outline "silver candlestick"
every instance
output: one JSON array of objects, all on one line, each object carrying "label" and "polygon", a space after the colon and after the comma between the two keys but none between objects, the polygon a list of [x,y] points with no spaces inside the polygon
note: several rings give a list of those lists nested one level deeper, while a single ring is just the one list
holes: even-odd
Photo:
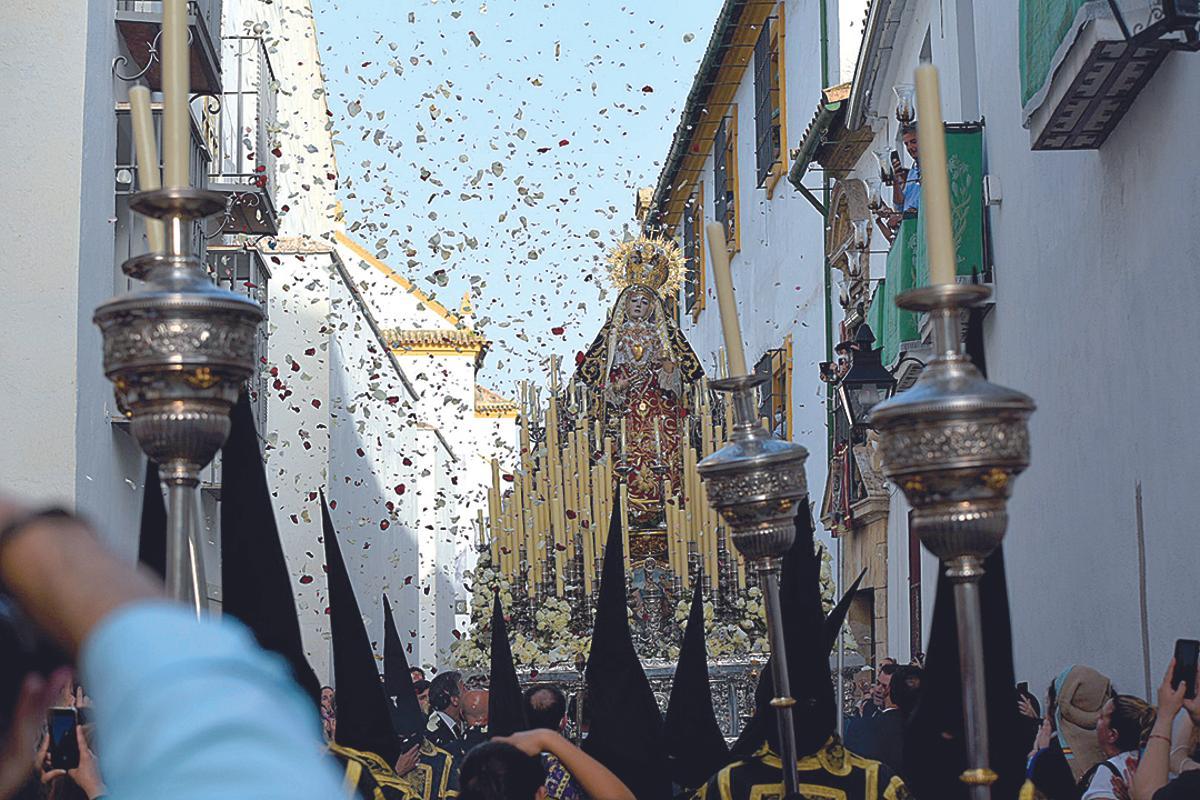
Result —
[{"label": "silver candlestick", "polygon": [[130,419],[132,432],[145,454],[159,465],[161,478],[168,485],[168,526],[166,548],[166,582],[169,595],[192,604],[199,614],[207,605],[202,557],[198,484],[200,470],[210,462],[227,437],[230,426],[229,413],[245,380],[253,373],[256,329],[264,317],[261,308],[253,300],[213,285],[191,250],[191,232],[195,221],[225,210],[225,198],[220,194],[188,187],[157,190],[134,195],[129,206],[143,215],[165,221],[168,252],[136,256],[121,265],[125,274],[146,282],[144,289],[112,298],[97,308],[93,320],[103,334],[103,368],[114,387],[118,406]]},{"label": "silver candlestick", "polygon": [[793,708],[779,594],[782,558],[795,541],[795,515],[808,496],[804,463],[809,453],[803,446],[775,438],[760,424],[754,388],[766,380],[761,376],[745,375],[712,381],[711,388],[731,393],[735,422],[727,444],[697,464],[710,502],[729,526],[733,544],[758,572],[766,603],[768,638],[772,655],[772,674],[776,696],[770,702],[776,708],[787,797],[798,796],[797,747],[793,722]]},{"label": "silver candlestick", "polygon": [[1036,405],[1027,395],[988,382],[961,351],[959,332],[960,309],[986,301],[991,291],[985,286],[946,284],[910,290],[895,300],[899,307],[931,314],[935,355],[912,388],[874,407],[869,423],[880,433],[880,451],[885,472],[904,492],[913,509],[912,526],[923,544],[946,565],[946,574],[954,582],[968,765],[960,780],[970,786],[973,800],[987,800],[997,773],[990,769],[979,583],[985,558],[1002,542],[1007,526],[1006,505],[1013,479],[1029,465],[1030,449],[1027,422]]}]

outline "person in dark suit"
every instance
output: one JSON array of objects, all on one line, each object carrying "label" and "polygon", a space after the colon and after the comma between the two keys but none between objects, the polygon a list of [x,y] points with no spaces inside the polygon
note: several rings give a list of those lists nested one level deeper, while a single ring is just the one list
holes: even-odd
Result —
[{"label": "person in dark suit", "polygon": [[846,730],[845,744],[847,748],[862,757],[884,763],[895,773],[902,775],[904,716],[892,696],[891,685],[900,668],[893,662],[884,664],[879,668],[878,693],[882,701],[881,712],[873,717],[858,720]]},{"label": "person in dark suit", "polygon": [[462,718],[462,699],[465,689],[461,673],[456,671],[448,671],[437,674],[430,683],[429,700],[432,710],[427,727],[429,740],[439,747],[449,752],[457,759],[461,759],[465,752],[464,739],[466,728]]}]

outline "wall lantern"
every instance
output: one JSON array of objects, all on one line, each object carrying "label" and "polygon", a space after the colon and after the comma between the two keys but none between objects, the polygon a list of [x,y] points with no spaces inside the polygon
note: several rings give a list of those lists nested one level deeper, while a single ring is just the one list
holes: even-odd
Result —
[{"label": "wall lantern", "polygon": [[1200,50],[1200,0],[1108,0],[1108,4],[1126,40],[1131,44],[1141,46],[1157,44],[1168,48],[1193,51]]},{"label": "wall lantern", "polygon": [[881,350],[873,348],[875,337],[868,324],[862,323],[858,328],[854,339],[850,346],[851,354],[851,366],[838,384],[837,389],[841,407],[852,429],[861,433],[867,426],[867,418],[872,408],[880,402],[892,396],[896,387],[896,381],[892,374],[883,366]]},{"label": "wall lantern", "polygon": [[892,88],[897,102],[895,112],[896,119],[903,125],[911,124],[915,117],[915,87],[911,84],[898,84]]}]

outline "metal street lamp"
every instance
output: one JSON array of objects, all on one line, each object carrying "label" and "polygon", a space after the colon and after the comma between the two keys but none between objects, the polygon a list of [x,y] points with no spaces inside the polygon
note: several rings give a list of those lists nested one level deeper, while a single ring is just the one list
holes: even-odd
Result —
[{"label": "metal street lamp", "polygon": [[860,324],[851,347],[851,367],[838,383],[837,390],[841,407],[846,415],[849,424],[853,430],[860,431],[865,427],[871,410],[879,403],[891,397],[896,387],[896,379],[882,364],[881,349],[872,348],[876,338],[866,322]]}]

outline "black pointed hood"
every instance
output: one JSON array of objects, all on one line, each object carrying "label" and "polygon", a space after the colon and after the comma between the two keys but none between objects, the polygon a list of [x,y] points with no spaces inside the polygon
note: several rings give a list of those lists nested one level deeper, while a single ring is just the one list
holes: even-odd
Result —
[{"label": "black pointed hood", "polygon": [[[906,730],[904,746],[905,779],[913,793],[921,797],[968,798],[968,792],[957,776],[966,768],[967,756],[965,746],[956,607],[953,595],[954,585],[939,565],[935,601],[920,695]],[[991,768],[1000,776],[992,791],[995,797],[1016,797],[1023,782],[1029,737],[1024,721],[1016,707],[1011,625],[1002,545],[985,560],[980,592]],[[965,337],[965,353],[986,379],[987,371],[981,311],[972,308]]]},{"label": "black pointed hood", "polygon": [[690,792],[704,784],[709,777],[729,762],[729,750],[716,718],[710,688],[704,628],[704,612],[702,592],[702,573],[696,577],[689,616],[674,675],[663,731],[669,775],[674,783]]},{"label": "black pointed hood", "polygon": [[427,720],[420,708],[406,655],[394,619],[389,600],[385,593],[383,600],[385,629],[384,644],[384,680],[386,692],[392,702],[392,720],[394,733],[402,738],[423,730]]},{"label": "black pointed hood", "polygon": [[838,602],[826,617],[823,631],[827,645],[826,649],[832,652],[837,643],[839,633],[847,615],[851,604],[857,592],[858,588],[866,573],[865,567],[842,595]]},{"label": "black pointed hood", "polygon": [[[820,596],[819,563],[815,552],[814,531],[810,508],[805,504],[796,515],[796,539],[783,559],[780,583],[780,598],[792,696],[796,701],[793,711],[798,756],[802,757],[817,751],[835,731],[837,718],[836,701],[829,665],[829,634]],[[756,693],[756,711],[732,749],[735,757],[744,758],[754,753],[765,741],[778,753],[779,749],[776,713],[769,703],[775,693],[769,659],[762,671]]]},{"label": "black pointed hood", "polygon": [[263,648],[278,654],[288,661],[295,679],[315,704],[319,703],[320,685],[305,654],[293,590],[292,578],[284,555],[249,398],[244,391],[232,411],[230,434],[222,450],[222,495],[220,505],[222,545],[222,611],[235,617],[250,628]]},{"label": "black pointed hood", "polygon": [[526,729],[526,722],[524,718],[522,694],[512,654],[499,594],[494,595],[491,626],[490,667],[488,705],[488,736],[508,736],[515,732]]},{"label": "black pointed hood", "polygon": [[[970,794],[958,777],[968,765],[965,745],[956,611],[953,594],[954,584],[939,567],[935,605],[919,699],[906,730],[904,741],[904,779],[916,796],[966,800]],[[983,562],[985,571],[980,586],[991,769],[1000,776],[993,788],[994,797],[1016,797],[1024,780],[1028,741],[1023,737],[1026,732],[1016,705],[1011,631],[1003,553],[999,548]]]},{"label": "black pointed hood", "polygon": [[328,586],[328,597],[333,650],[333,662],[336,685],[337,718],[336,743],[352,748],[375,753],[391,764],[399,758],[398,743],[391,718],[391,704],[379,675],[376,661],[325,500],[322,495],[322,513]]},{"label": "black pointed hood", "polygon": [[661,713],[636,652],[628,624],[627,601],[621,531],[622,508],[618,500],[613,508],[604,560],[590,651],[585,673],[586,699],[591,709],[591,726],[583,748],[616,774],[639,800],[657,800],[671,796],[663,753]]},{"label": "black pointed hood", "polygon": [[155,573],[161,579],[165,581],[167,524],[168,520],[167,511],[162,492],[158,465],[148,458],[145,473],[140,528],[138,559],[140,563]]}]

